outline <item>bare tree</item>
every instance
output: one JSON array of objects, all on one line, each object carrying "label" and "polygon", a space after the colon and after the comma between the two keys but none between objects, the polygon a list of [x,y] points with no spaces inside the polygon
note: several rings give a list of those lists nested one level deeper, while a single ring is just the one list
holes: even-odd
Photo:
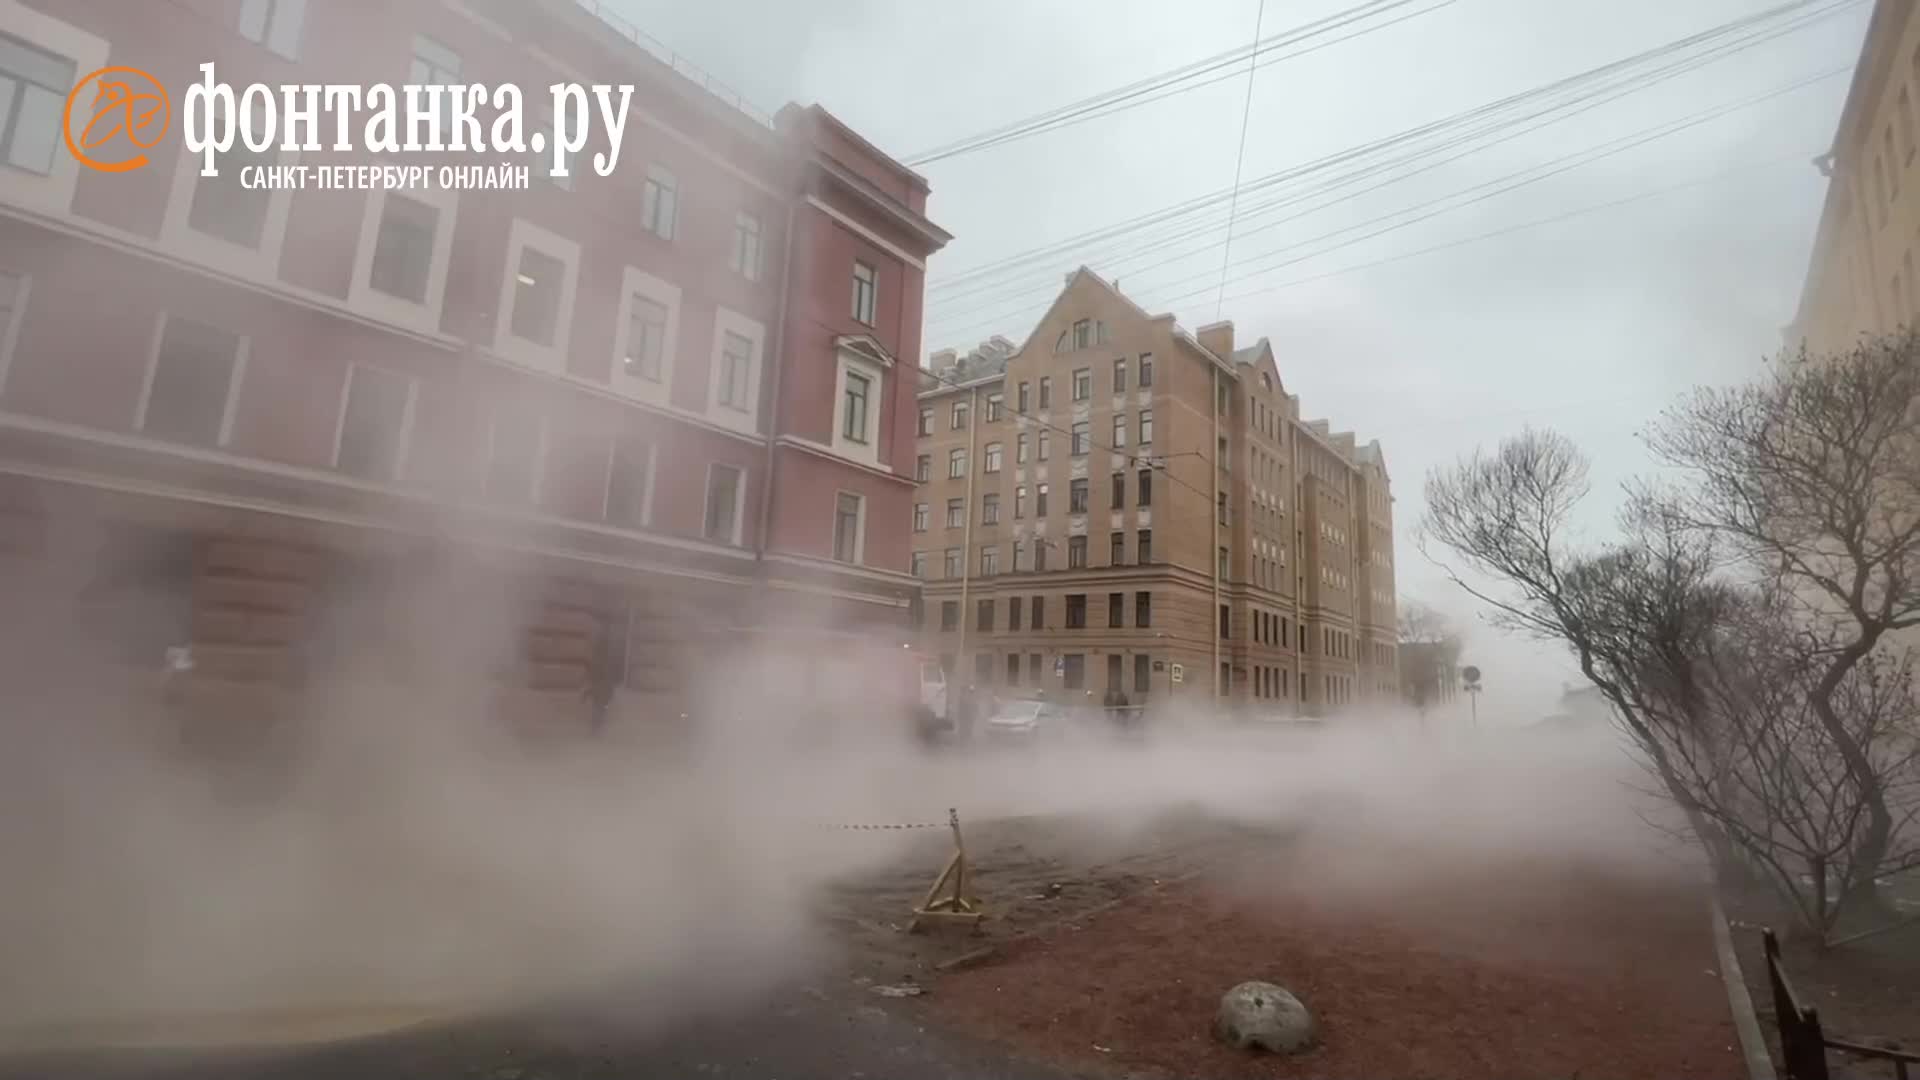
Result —
[{"label": "bare tree", "polygon": [[1402,688],[1407,700],[1423,714],[1434,703],[1445,699],[1445,692],[1454,679],[1462,649],[1461,636],[1451,620],[1437,610],[1416,600],[1402,599],[1399,605],[1398,643],[1400,647],[1399,669]]},{"label": "bare tree", "polygon": [[[1778,575],[1754,573],[1744,551],[1695,519],[1690,500],[1643,492],[1622,515],[1622,540],[1582,551],[1569,538],[1568,516],[1588,488],[1586,462],[1570,443],[1553,433],[1530,431],[1428,477],[1426,535],[1448,546],[1491,587],[1453,578],[1491,608],[1495,623],[1566,644],[1719,866],[1758,872],[1793,901],[1803,921],[1824,938],[1832,932],[1843,906],[1829,902],[1829,882],[1848,898],[1913,855],[1882,839],[1874,824],[1877,808],[1888,810],[1889,837],[1901,822],[1900,779],[1914,768],[1910,672],[1896,678],[1901,661],[1892,648],[1866,658],[1830,688],[1821,663],[1828,649]],[[1867,750],[1869,782],[1863,784],[1819,717],[1823,695],[1850,739]]]}]

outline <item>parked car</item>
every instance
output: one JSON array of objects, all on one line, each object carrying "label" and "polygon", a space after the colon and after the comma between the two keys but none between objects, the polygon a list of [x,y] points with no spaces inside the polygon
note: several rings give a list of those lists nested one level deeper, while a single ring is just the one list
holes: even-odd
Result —
[{"label": "parked car", "polygon": [[1002,703],[987,720],[985,730],[988,737],[1007,739],[1026,739],[1063,734],[1068,728],[1070,721],[1066,710],[1056,704],[1030,699],[1019,699]]}]

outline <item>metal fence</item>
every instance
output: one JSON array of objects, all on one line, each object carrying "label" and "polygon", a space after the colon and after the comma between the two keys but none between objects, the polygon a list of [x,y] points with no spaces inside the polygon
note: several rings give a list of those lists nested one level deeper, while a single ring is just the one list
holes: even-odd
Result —
[{"label": "metal fence", "polygon": [[1779,943],[1772,929],[1763,930],[1766,967],[1780,1041],[1786,1080],[1830,1080],[1826,1050],[1830,1048],[1863,1057],[1892,1062],[1895,1080],[1910,1080],[1910,1065],[1920,1064],[1920,1054],[1874,1047],[1825,1036],[1816,1007],[1801,1004],[1780,961]]}]

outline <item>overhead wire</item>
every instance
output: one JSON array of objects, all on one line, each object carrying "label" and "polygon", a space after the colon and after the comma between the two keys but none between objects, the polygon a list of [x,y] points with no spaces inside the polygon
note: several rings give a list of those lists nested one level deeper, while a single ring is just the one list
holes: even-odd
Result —
[{"label": "overhead wire", "polygon": [[[1233,194],[1229,203],[1227,219],[1228,232],[1221,269],[1220,299],[1217,303],[1216,318],[1218,317],[1218,303],[1223,302],[1228,258],[1231,252],[1232,230],[1241,182],[1251,110],[1253,92],[1257,69],[1250,60],[1247,81],[1246,93],[1243,103],[1243,113],[1232,186]],[[1254,36],[1254,41],[1258,41],[1267,0],[1259,0]]]}]

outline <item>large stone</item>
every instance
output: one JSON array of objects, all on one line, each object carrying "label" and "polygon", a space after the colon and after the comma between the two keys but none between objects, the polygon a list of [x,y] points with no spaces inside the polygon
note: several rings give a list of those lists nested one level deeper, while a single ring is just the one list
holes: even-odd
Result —
[{"label": "large stone", "polygon": [[1222,997],[1213,1028],[1215,1037],[1239,1049],[1263,1049],[1277,1053],[1294,1053],[1310,1047],[1316,1038],[1316,1028],[1312,1015],[1296,997],[1282,987],[1267,982],[1249,981],[1235,986]]}]

